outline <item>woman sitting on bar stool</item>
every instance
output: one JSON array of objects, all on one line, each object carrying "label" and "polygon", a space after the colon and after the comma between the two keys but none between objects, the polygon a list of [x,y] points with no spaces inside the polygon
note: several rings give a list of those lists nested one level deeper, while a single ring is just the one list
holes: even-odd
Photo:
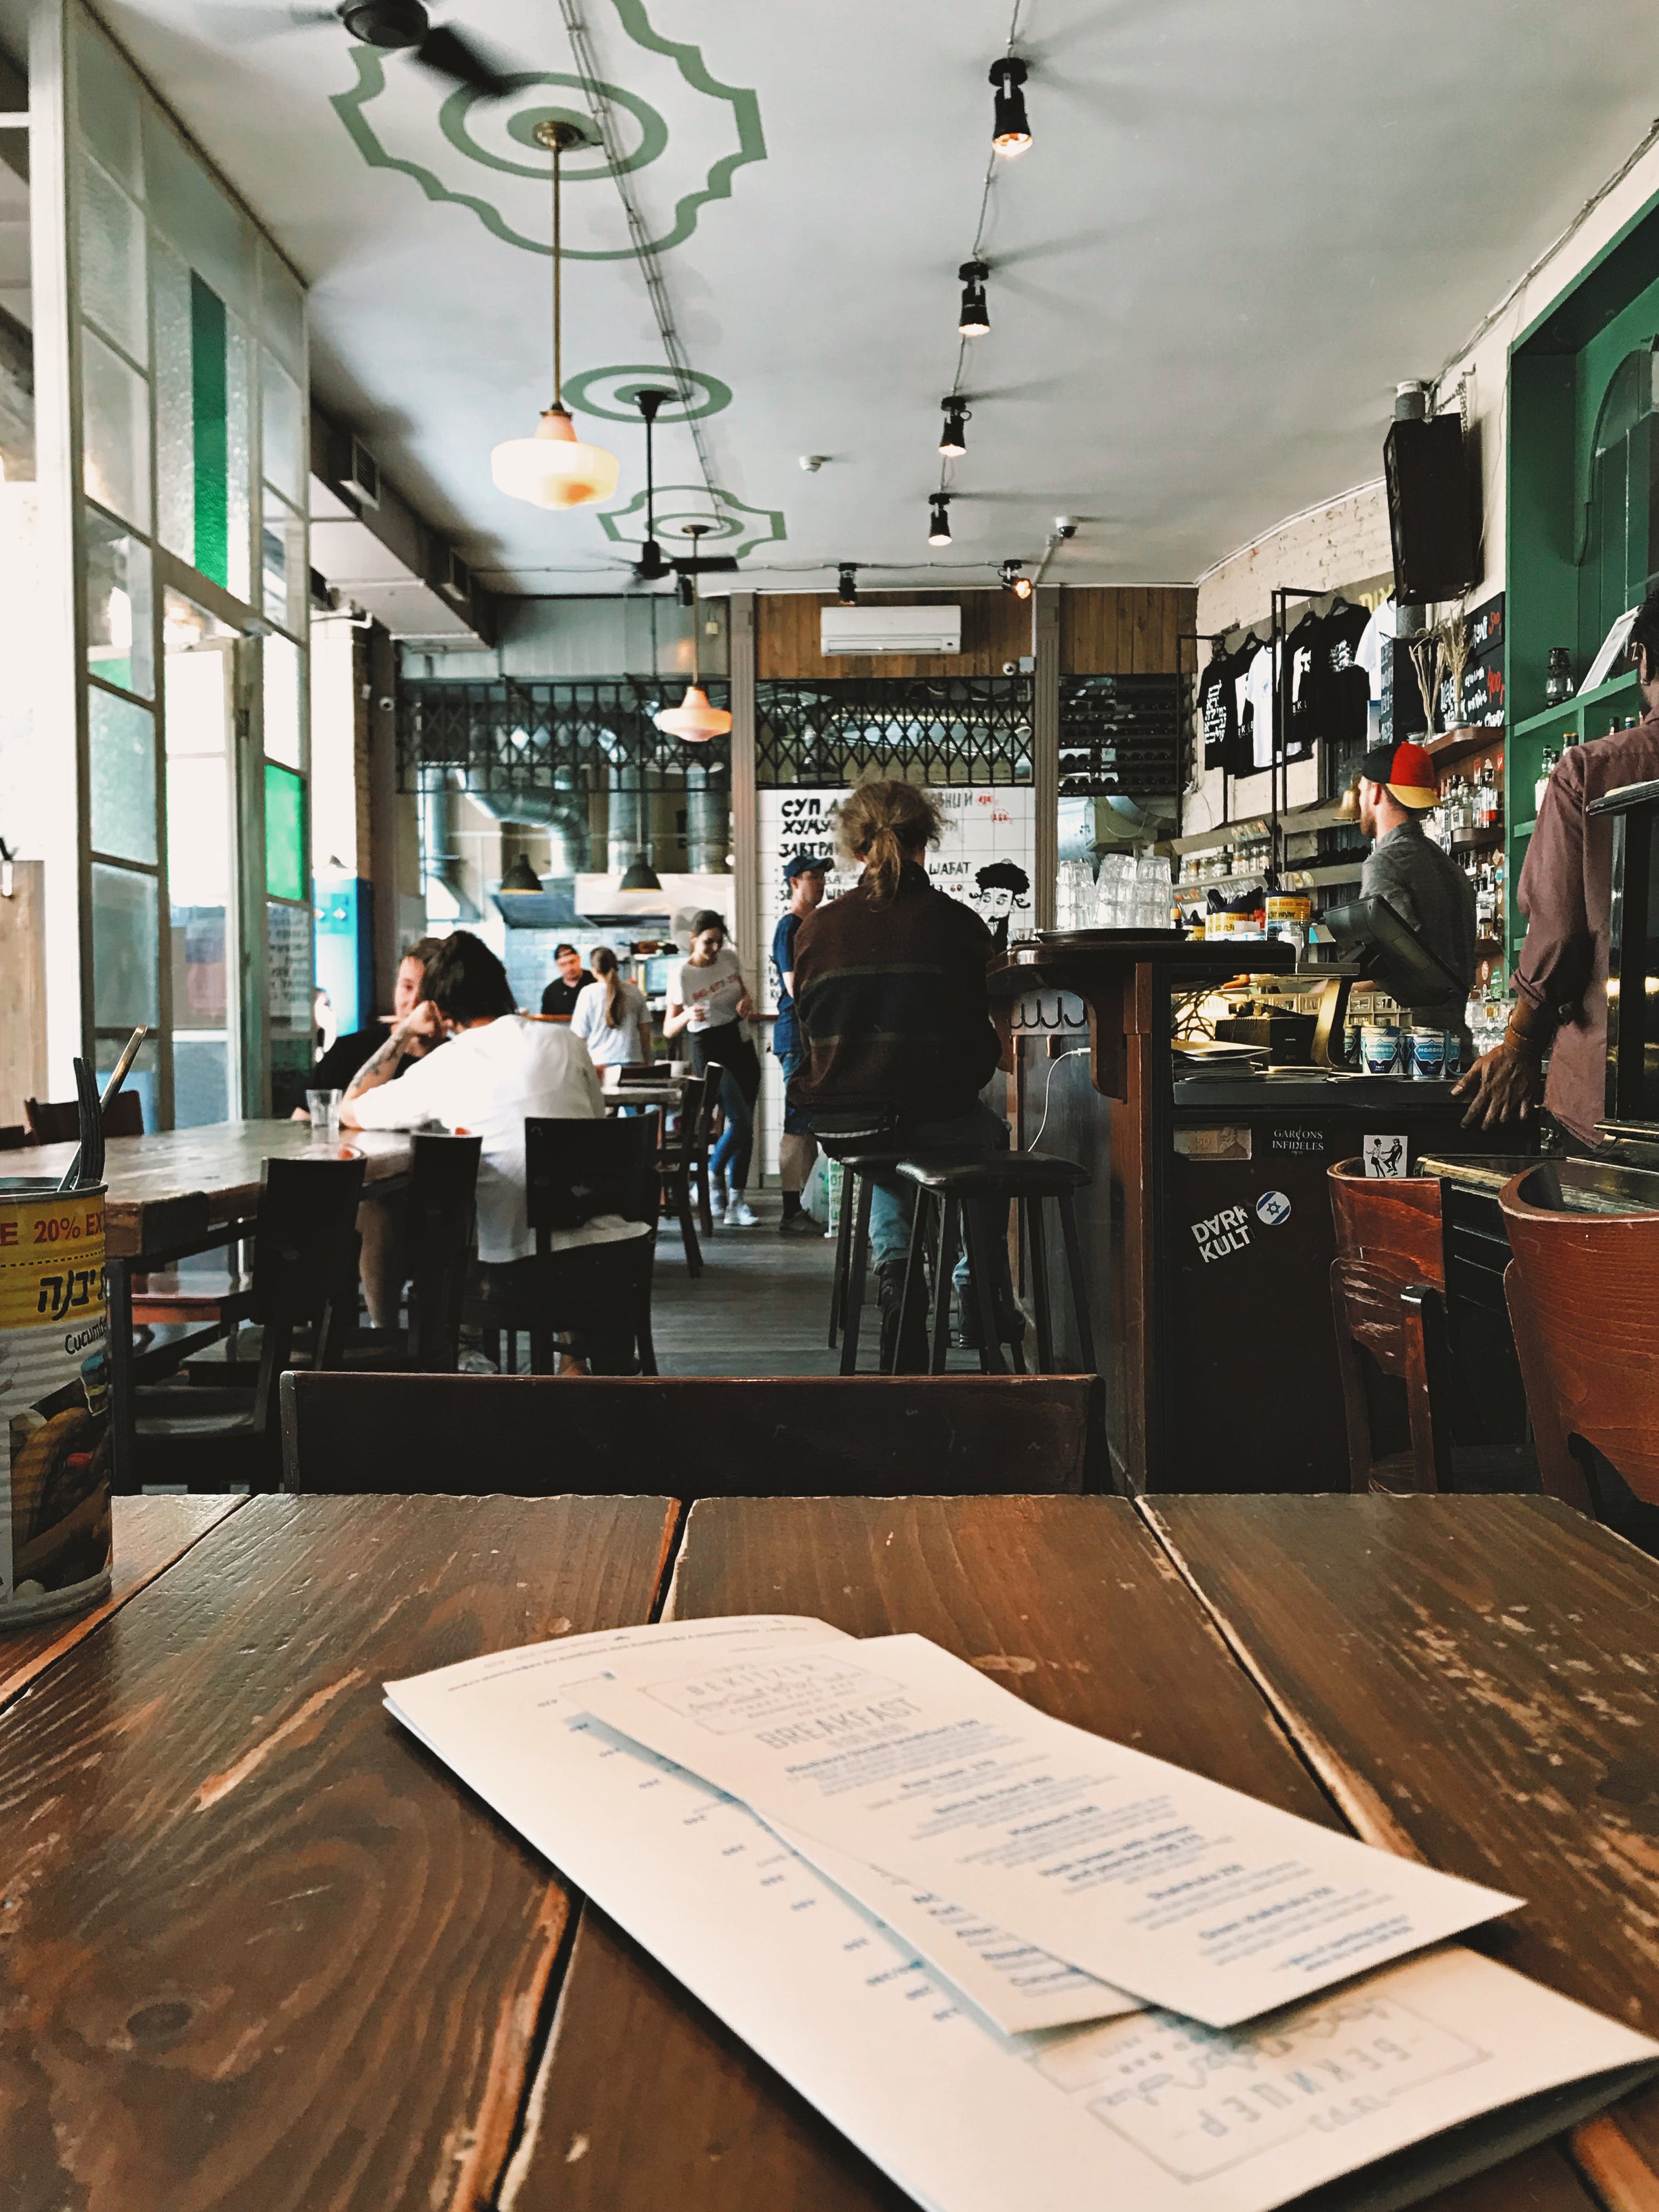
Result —
[{"label": "woman sitting on bar stool", "polygon": [[762,1079],[758,1058],[743,1025],[756,1010],[737,957],[727,946],[725,919],[712,909],[695,915],[690,957],[677,968],[668,992],[662,1033],[666,1040],[687,1030],[695,1073],[702,1076],[712,1065],[721,1068],[720,1095],[727,1124],[708,1162],[715,1206],[721,1205],[720,1187],[729,1177],[729,1197],[724,1202],[725,1225],[750,1227],[757,1222],[745,1199],[752,1147],[753,1113]]},{"label": "woman sitting on bar stool", "polygon": [[[836,1123],[866,1113],[880,1123],[882,1146],[982,1154],[1007,1149],[1007,1125],[979,1096],[998,1067],[1001,1048],[990,1018],[986,968],[996,951],[991,934],[974,910],[931,885],[924,865],[927,847],[940,837],[941,810],[926,788],[903,781],[858,785],[835,812],[836,839],[846,866],[864,867],[859,886],[805,918],[795,939],[795,998],[805,1061],[789,1086],[789,1098],[832,1144]],[[884,1369],[925,1367],[922,1346],[896,1345],[915,1188],[903,1178],[876,1181],[869,1224],[880,1300]],[[985,1238],[999,1257],[998,1304],[1007,1313],[1013,1304],[1000,1228]],[[966,1280],[965,1258],[956,1266],[958,1292]]]}]

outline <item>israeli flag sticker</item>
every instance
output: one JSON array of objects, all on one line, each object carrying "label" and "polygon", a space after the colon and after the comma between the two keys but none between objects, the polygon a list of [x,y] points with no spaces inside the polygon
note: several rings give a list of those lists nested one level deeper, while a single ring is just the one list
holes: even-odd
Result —
[{"label": "israeli flag sticker", "polygon": [[1266,1226],[1279,1226],[1287,1218],[1292,1209],[1288,1196],[1280,1190],[1270,1189],[1261,1194],[1255,1201],[1255,1210],[1260,1221]]}]

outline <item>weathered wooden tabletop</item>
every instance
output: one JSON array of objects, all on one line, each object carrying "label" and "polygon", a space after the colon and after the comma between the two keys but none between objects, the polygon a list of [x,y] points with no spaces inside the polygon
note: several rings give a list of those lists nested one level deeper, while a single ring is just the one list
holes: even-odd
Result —
[{"label": "weathered wooden tabletop", "polygon": [[[544,1862],[482,1808],[383,1711],[382,1682],[520,1642],[646,1620],[662,1583],[676,1510],[666,1499],[259,1498],[240,1505],[40,1674],[0,1722],[0,2199],[10,2212],[398,2212],[492,2204],[520,2114],[572,1901]],[[119,1500],[117,1542],[129,1544],[151,1509],[175,1500]]]},{"label": "weathered wooden tabletop", "polygon": [[[868,2212],[909,2202],[600,1914],[573,1904],[555,1875],[383,1714],[381,1681],[516,1643],[648,1619],[659,1601],[686,1618],[756,1610],[811,1613],[852,1633],[924,1632],[1044,1709],[1291,1808],[1527,1895],[1529,1905],[1492,1948],[1539,1978],[1638,2025],[1656,2021],[1659,1571],[1631,1550],[1547,1504],[1501,1499],[1040,1498],[704,1500],[670,1562],[675,1508],[665,1498],[118,1499],[116,1590],[101,1613],[0,1640],[0,2203],[7,2212]],[[1450,2212],[1654,2212],[1652,2147],[1640,2098],[1575,2138],[1600,2200],[1553,2145],[1433,2200]]]},{"label": "weathered wooden tabletop", "polygon": [[[315,1142],[309,1124],[286,1120],[246,1120],[108,1140],[106,1167],[107,1230],[111,1253],[127,1257],[185,1241],[210,1225],[251,1212],[258,1200],[265,1158],[304,1157]],[[407,1171],[413,1152],[408,1134],[351,1130],[341,1139],[364,1154],[366,1184],[385,1180]],[[73,1143],[31,1149],[17,1173],[60,1176],[76,1155]]]}]

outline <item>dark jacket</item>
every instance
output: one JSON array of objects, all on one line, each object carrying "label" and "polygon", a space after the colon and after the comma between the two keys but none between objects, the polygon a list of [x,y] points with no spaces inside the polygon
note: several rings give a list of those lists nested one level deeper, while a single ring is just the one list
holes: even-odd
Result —
[{"label": "dark jacket", "polygon": [[1476,901],[1468,876],[1453,858],[1427,837],[1421,822],[1413,817],[1378,838],[1363,866],[1361,897],[1382,896],[1458,979],[1458,989],[1446,998],[1409,1008],[1413,1022],[1461,1033],[1465,1030],[1467,1003],[1476,969]]},{"label": "dark jacket", "polygon": [[1519,880],[1517,903],[1527,921],[1527,933],[1514,979],[1516,993],[1559,1018],[1547,1078],[1545,1103],[1556,1119],[1587,1145],[1600,1142],[1595,1123],[1604,1118],[1613,826],[1612,817],[1589,815],[1589,805],[1614,787],[1659,778],[1659,714],[1647,713],[1637,728],[1566,748],[1550,776]]},{"label": "dark jacket", "polygon": [[1000,1045],[989,1018],[985,969],[994,951],[990,933],[972,909],[933,888],[920,865],[906,865],[894,900],[879,907],[863,885],[822,906],[803,921],[794,942],[795,1001],[805,1059],[789,1088],[789,1103],[805,1110],[842,1111],[888,1105],[915,1121],[944,1120],[966,1114],[1000,1061]]}]

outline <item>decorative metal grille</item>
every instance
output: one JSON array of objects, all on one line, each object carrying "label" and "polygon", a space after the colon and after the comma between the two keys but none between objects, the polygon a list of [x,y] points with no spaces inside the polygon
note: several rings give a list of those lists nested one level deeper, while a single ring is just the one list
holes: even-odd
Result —
[{"label": "decorative metal grille", "polygon": [[1171,796],[1180,790],[1181,679],[1173,674],[1076,676],[1061,678],[1060,704],[1060,790],[1062,795],[1091,796],[1121,795],[1138,799]]},{"label": "decorative metal grille", "polygon": [[757,784],[763,789],[800,785],[836,788],[878,775],[943,786],[1029,784],[1032,780],[1032,679],[1028,676],[981,678],[859,678],[806,681],[769,679],[757,684]]},{"label": "decorative metal grille", "polygon": [[[398,788],[408,793],[442,786],[479,798],[499,817],[530,821],[552,819],[595,790],[681,791],[689,769],[729,777],[730,736],[693,744],[657,730],[652,719],[659,709],[681,703],[690,678],[622,677],[537,683],[433,678],[404,682],[399,693]],[[714,705],[728,705],[729,684],[710,679],[704,687]]]}]

